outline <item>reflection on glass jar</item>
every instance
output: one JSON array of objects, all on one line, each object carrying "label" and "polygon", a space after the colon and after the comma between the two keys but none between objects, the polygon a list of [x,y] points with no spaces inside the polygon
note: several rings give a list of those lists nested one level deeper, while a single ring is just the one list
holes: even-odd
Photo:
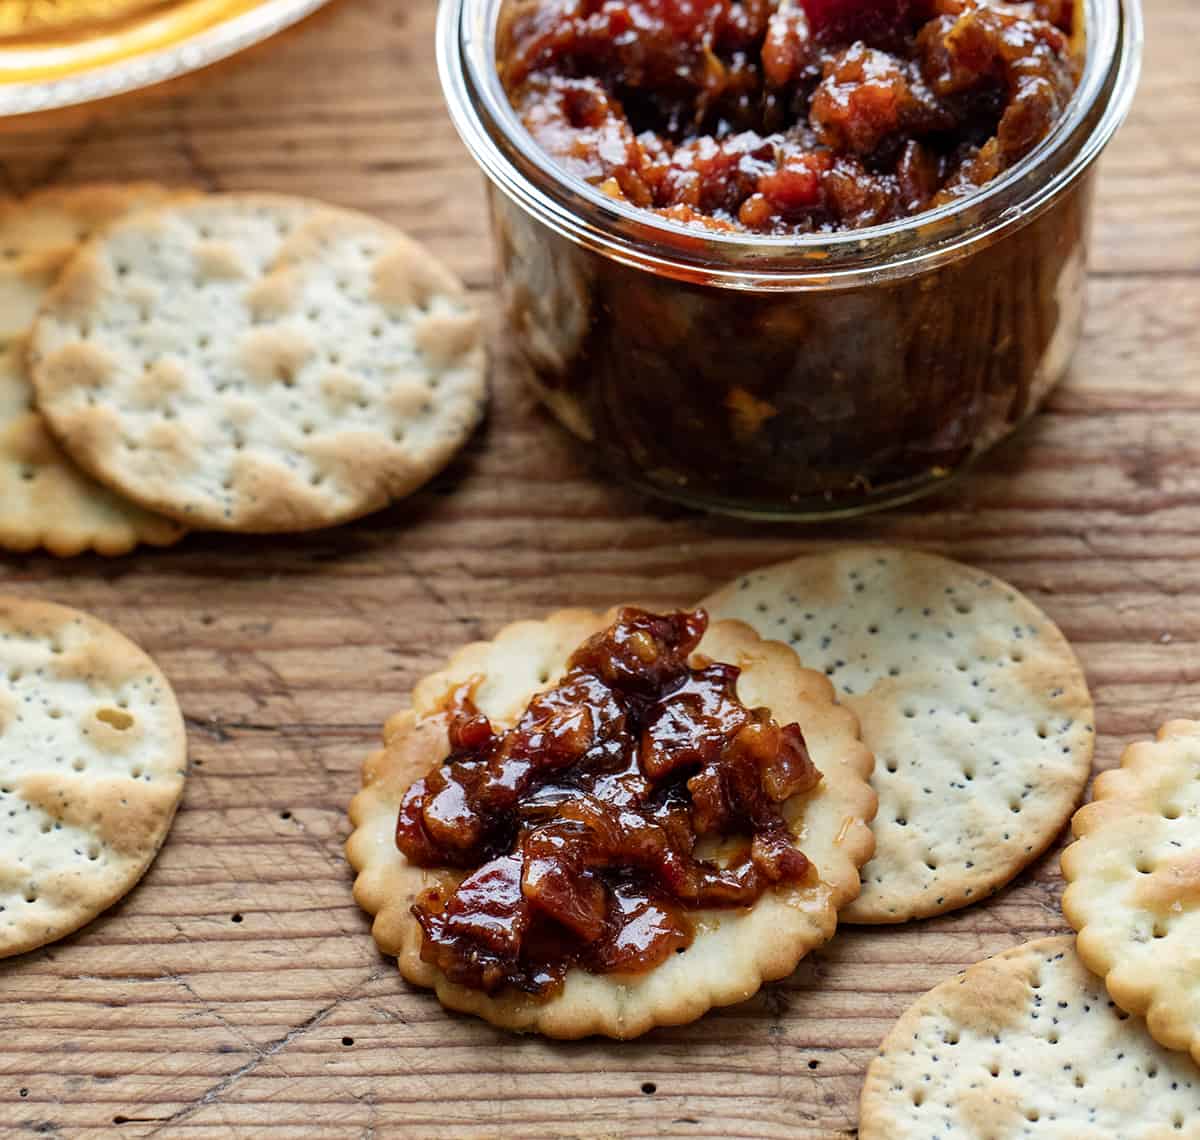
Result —
[{"label": "reflection on glass jar", "polygon": [[858,231],[779,237],[688,228],[602,195],[563,174],[531,141],[508,107],[493,66],[497,0],[443,0],[441,39],[443,75],[456,123],[489,178],[502,310],[500,359],[523,377],[600,461],[636,485],[693,505],[744,514],[797,518],[856,512],[932,491],[1033,413],[1065,371],[1081,332],[1094,160],[1118,124],[1133,92],[1140,50],[1140,22],[1133,0],[1087,0],[1088,47],[1079,89],[1064,118],[1027,160],[967,199],[908,219]]}]

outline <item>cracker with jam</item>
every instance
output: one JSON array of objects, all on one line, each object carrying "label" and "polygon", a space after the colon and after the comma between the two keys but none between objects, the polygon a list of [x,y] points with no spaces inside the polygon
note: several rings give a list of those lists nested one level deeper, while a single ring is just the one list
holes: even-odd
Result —
[{"label": "cracker with jam", "polygon": [[369,758],[350,815],[355,828],[346,849],[358,874],[354,896],[374,918],[373,936],[410,982],[435,989],[443,1004],[511,1029],[570,1039],[594,1033],[629,1039],[657,1025],[688,1023],[710,1008],[747,999],[766,981],[784,976],[835,932],[838,911],[858,894],[860,866],[870,857],[876,799],[867,782],[873,764],[852,712],[835,704],[832,686],[781,644],[766,642],[738,621],[710,624],[703,611],[662,615],[626,608],[604,616],[574,609],[505,628],[493,641],[469,645],[414,691],[412,707],[387,723],[383,749]]}]

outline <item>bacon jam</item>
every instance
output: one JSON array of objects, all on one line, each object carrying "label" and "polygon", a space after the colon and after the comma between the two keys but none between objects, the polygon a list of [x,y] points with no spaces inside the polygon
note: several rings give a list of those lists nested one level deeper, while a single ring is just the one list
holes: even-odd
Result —
[{"label": "bacon jam", "polygon": [[[596,973],[648,971],[692,943],[694,910],[751,906],[772,886],[805,881],[811,864],[796,846],[782,809],[787,799],[813,790],[820,780],[798,724],[778,725],[767,708],[747,708],[737,696],[738,669],[725,663],[688,663],[708,625],[703,610],[659,615],[626,607],[612,625],[576,649],[560,682],[536,694],[512,729],[499,730],[474,706],[470,684],[447,697],[451,755],[407,790],[400,809],[395,842],[414,865],[466,872],[456,888],[429,888],[411,908],[423,931],[422,957],[455,982],[491,993],[509,986],[538,996],[554,993],[572,966]],[[720,859],[700,857],[699,844],[721,851]]]},{"label": "bacon jam", "polygon": [[510,101],[537,143],[564,168],[610,195],[679,221],[719,229],[787,235],[858,228],[913,215],[969,194],[1024,158],[1059,120],[1078,82],[1077,58],[1072,49],[1076,0],[510,0],[497,61]]}]

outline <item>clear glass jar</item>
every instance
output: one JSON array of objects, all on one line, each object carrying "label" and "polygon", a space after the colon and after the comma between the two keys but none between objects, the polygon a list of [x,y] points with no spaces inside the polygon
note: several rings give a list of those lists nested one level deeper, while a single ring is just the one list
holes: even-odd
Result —
[{"label": "clear glass jar", "polygon": [[442,79],[455,124],[488,180],[502,305],[497,360],[520,374],[605,467],[645,490],[700,508],[761,517],[806,519],[863,512],[930,493],[1034,413],[1065,371],[1081,333],[1094,162],[1128,110],[1140,67],[1142,34],[1139,0],[1082,0],[1087,53],[1078,89],[1062,120],[1026,159],[970,197],[924,214],[868,229],[795,237],[700,231],[613,199],[567,174],[533,142],[508,102],[495,66],[497,19],[504,0],[441,0],[438,51]]}]

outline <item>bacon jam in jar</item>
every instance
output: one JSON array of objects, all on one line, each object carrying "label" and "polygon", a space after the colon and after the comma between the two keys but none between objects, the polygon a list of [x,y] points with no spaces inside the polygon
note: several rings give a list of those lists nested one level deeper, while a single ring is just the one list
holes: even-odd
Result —
[{"label": "bacon jam in jar", "polygon": [[1032,414],[1064,371],[1080,336],[1093,162],[1125,113],[1136,79],[1141,37],[1135,0],[443,0],[442,71],[457,124],[489,178],[503,308],[500,360],[526,379],[603,464],[641,487],[699,507],[775,518],[859,512],[931,491]]}]

